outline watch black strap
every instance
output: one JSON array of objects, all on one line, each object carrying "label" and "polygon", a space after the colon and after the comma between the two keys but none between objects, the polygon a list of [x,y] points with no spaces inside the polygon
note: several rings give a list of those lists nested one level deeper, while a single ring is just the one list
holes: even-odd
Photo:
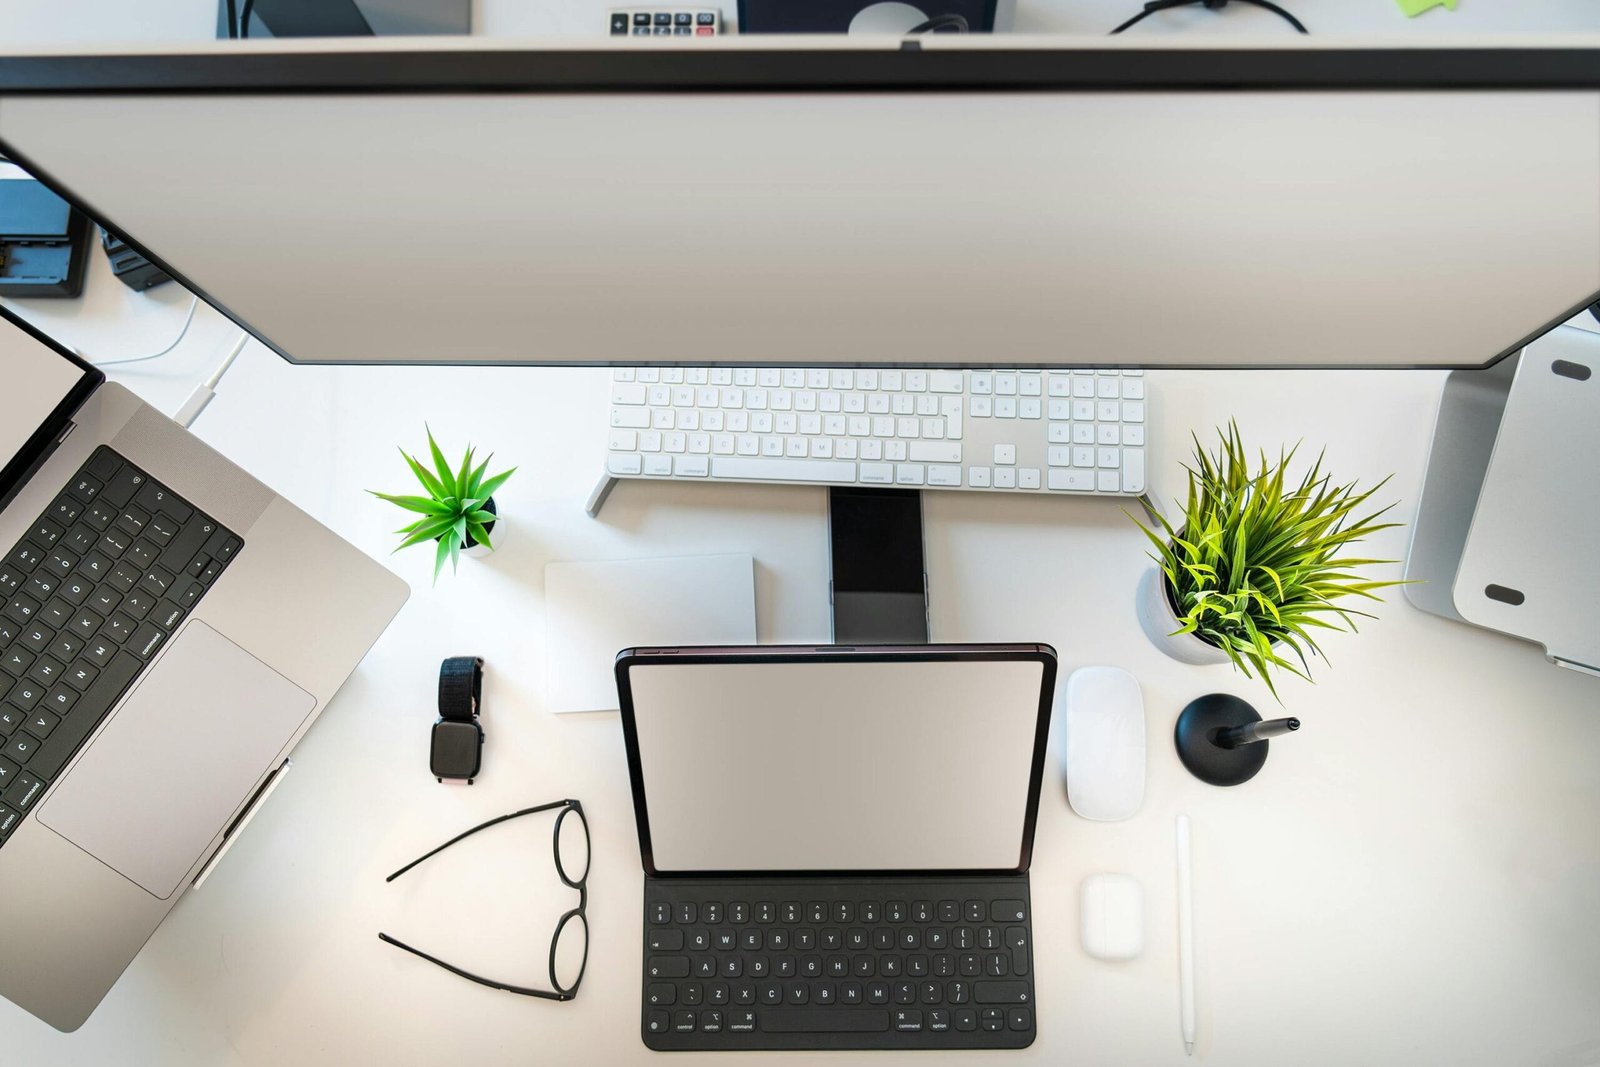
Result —
[{"label": "watch black strap", "polygon": [[439,677],[438,710],[442,720],[471,721],[477,717],[481,698],[483,660],[479,657],[459,656],[445,659],[442,664]]}]

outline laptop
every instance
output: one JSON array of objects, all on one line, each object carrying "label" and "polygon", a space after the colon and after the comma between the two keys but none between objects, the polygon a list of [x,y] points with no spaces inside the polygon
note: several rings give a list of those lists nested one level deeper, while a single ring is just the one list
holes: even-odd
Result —
[{"label": "laptop", "polygon": [[138,398],[10,313],[0,308],[0,884],[7,950],[0,954],[0,994],[59,1030],[72,1031],[84,1022],[174,905],[286,766],[289,752],[408,598],[405,584]]},{"label": "laptop", "polygon": [[635,648],[619,653],[616,670],[644,872],[642,1038],[656,1050],[998,1049],[1027,1047],[1037,1032],[1028,874],[1056,671],[1055,651],[1046,645],[956,645],[904,647]]}]

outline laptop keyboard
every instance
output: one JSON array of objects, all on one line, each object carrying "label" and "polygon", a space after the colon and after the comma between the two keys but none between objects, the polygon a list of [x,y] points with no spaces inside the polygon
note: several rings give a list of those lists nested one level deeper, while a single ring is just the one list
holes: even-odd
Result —
[{"label": "laptop keyboard", "polygon": [[0,848],[91,734],[240,551],[244,541],[104,445],[96,451],[0,563]]},{"label": "laptop keyboard", "polygon": [[703,883],[651,878],[646,886],[643,1022],[644,1043],[656,1049],[1016,1048],[1031,1044],[1035,1031],[1027,879],[1021,877],[1004,881],[931,883],[890,880],[814,883],[737,882]]}]

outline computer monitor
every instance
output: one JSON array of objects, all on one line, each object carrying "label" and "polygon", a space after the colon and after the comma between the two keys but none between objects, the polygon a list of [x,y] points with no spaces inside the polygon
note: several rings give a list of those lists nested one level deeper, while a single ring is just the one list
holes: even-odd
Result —
[{"label": "computer monitor", "polygon": [[1386,47],[1306,42],[1220,46],[1089,39],[938,37],[913,42],[766,38],[534,48],[481,41],[228,43],[133,55],[16,57],[0,62],[0,147],[288,359],[300,363],[667,364],[1242,367],[1486,366],[1600,297],[1600,42]]}]

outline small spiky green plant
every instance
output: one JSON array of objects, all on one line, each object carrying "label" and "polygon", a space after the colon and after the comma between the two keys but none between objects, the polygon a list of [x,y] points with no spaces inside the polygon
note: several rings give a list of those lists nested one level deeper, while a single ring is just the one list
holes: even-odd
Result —
[{"label": "small spiky green plant", "polygon": [[[1156,548],[1151,557],[1162,571],[1180,627],[1173,634],[1190,633],[1222,650],[1246,677],[1258,674],[1277,698],[1271,670],[1278,667],[1310,680],[1308,655],[1323,655],[1310,629],[1356,630],[1355,617],[1375,617],[1335,602],[1349,595],[1379,601],[1375,591],[1402,582],[1361,579],[1355,569],[1397,561],[1360,558],[1343,553],[1356,541],[1401,524],[1377,522],[1394,504],[1357,518],[1357,512],[1389,479],[1358,493],[1354,482],[1336,486],[1322,468],[1322,454],[1297,484],[1286,488],[1285,473],[1298,445],[1270,464],[1264,450],[1254,474],[1236,422],[1219,431],[1220,449],[1209,455],[1195,436],[1193,466],[1188,466],[1188,498],[1176,525],[1157,513],[1155,529],[1134,519]],[[1275,645],[1293,655],[1298,664],[1280,653]]]},{"label": "small spiky green plant", "polygon": [[516,467],[486,478],[486,471],[493,454],[474,467],[475,450],[469,445],[457,469],[452,469],[428,429],[428,442],[434,469],[433,473],[403,449],[399,451],[428,495],[394,495],[368,490],[373,495],[408,511],[418,513],[423,517],[395,532],[405,536],[395,551],[429,540],[437,540],[434,576],[435,584],[447,558],[451,561],[453,573],[458,563],[461,549],[470,542],[493,548],[487,529],[498,516],[482,507],[515,471]]}]

